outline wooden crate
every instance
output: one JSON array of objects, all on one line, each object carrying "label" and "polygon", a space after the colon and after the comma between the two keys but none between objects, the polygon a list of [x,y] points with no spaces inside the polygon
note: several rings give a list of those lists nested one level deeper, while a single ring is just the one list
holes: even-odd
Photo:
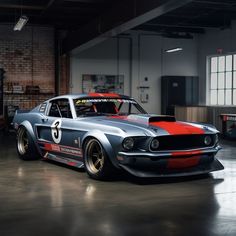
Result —
[{"label": "wooden crate", "polygon": [[189,107],[181,106],[176,106],[175,109],[175,116],[177,120],[184,121],[197,122],[201,122],[206,123],[207,121],[207,107],[201,106],[187,106]]}]

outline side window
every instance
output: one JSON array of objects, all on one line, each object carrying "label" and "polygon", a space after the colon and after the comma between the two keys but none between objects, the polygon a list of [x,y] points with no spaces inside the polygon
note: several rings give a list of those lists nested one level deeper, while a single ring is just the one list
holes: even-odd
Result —
[{"label": "side window", "polygon": [[61,117],[60,111],[57,103],[56,102],[52,102],[49,112],[49,114],[47,115],[54,117]]},{"label": "side window", "polygon": [[67,99],[61,99],[57,100],[53,100],[51,103],[51,106],[48,115],[54,117],[73,118],[72,117],[72,115],[70,107],[69,100]]}]

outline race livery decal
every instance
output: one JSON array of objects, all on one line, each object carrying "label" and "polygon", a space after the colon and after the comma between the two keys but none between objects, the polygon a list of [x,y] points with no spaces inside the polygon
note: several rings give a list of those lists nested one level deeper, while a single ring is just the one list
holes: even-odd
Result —
[{"label": "race livery decal", "polygon": [[38,143],[43,146],[42,147],[45,151],[61,153],[67,154],[79,157],[82,157],[82,150],[79,148],[78,148],[67,146],[55,144],[46,143],[42,142],[38,142]]},{"label": "race livery decal", "polygon": [[61,119],[56,119],[58,120],[55,120],[51,126],[51,133],[53,141],[58,144],[59,143],[60,143],[62,135],[61,126],[62,123]]},{"label": "race livery decal", "polygon": [[125,99],[121,99],[105,98],[88,98],[86,99],[79,99],[74,103],[77,105],[88,103],[97,103],[108,102],[112,102],[117,103],[117,102],[121,103],[125,103],[138,104],[133,100]]}]

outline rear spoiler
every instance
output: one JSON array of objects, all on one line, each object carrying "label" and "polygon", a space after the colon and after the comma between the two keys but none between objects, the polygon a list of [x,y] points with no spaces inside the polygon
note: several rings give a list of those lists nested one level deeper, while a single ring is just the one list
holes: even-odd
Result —
[{"label": "rear spoiler", "polygon": [[22,110],[18,109],[15,111],[15,115],[19,114],[20,113],[27,113],[31,110]]},{"label": "rear spoiler", "polygon": [[14,127],[14,121],[18,114],[28,113],[30,110],[22,110],[19,109],[15,110],[15,112],[14,117],[11,123],[11,126]]}]

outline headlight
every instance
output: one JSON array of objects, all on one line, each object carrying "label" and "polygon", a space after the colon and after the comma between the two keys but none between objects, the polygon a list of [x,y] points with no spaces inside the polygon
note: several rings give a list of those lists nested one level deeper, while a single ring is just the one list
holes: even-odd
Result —
[{"label": "headlight", "polygon": [[212,140],[213,139],[209,136],[205,136],[204,141],[204,143],[207,147],[208,146],[211,144]]},{"label": "headlight", "polygon": [[219,142],[219,136],[220,135],[216,134],[215,139],[215,144],[218,144]]},{"label": "headlight", "polygon": [[158,149],[160,143],[159,143],[158,139],[154,139],[152,140],[150,145],[151,149]]},{"label": "headlight", "polygon": [[125,138],[123,142],[123,148],[127,150],[131,150],[134,146],[134,142],[133,138],[129,137],[127,138]]}]

